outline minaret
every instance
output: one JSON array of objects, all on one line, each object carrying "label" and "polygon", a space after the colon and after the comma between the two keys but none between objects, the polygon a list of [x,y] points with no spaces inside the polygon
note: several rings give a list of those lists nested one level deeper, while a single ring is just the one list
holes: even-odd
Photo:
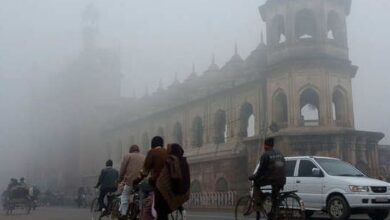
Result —
[{"label": "minaret", "polygon": [[99,18],[99,13],[96,7],[92,2],[91,4],[87,6],[82,14],[83,35],[83,44],[84,50],[88,51],[89,50],[95,48],[96,44],[97,36],[99,32],[99,26],[98,28]]}]

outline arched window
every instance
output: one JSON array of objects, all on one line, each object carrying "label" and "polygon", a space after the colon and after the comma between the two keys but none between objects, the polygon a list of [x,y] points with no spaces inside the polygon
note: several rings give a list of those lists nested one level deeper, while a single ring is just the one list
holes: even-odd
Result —
[{"label": "arched window", "polygon": [[193,182],[192,180],[191,187],[191,193],[198,193],[202,192],[202,190],[200,182],[198,180],[194,180]]},{"label": "arched window", "polygon": [[183,141],[182,128],[181,123],[177,122],[174,127],[173,134],[174,142],[181,145],[184,143],[182,143]]},{"label": "arched window", "polygon": [[303,9],[296,14],[295,23],[295,30],[296,38],[299,39],[307,39],[316,38],[318,30],[317,31],[316,19],[315,15],[312,11],[307,9]]},{"label": "arched window", "polygon": [[192,146],[197,147],[201,147],[203,144],[203,124],[202,119],[198,116],[194,118],[192,125]]},{"label": "arched window", "polygon": [[150,147],[149,142],[148,134],[149,133],[145,132],[144,133],[142,136],[142,147],[146,150]]},{"label": "arched window", "polygon": [[320,107],[319,97],[317,93],[314,89],[310,88],[304,90],[301,94],[300,99],[300,105],[301,121],[301,125],[306,126],[318,126],[320,121],[320,113],[319,111]]},{"label": "arched window", "polygon": [[276,93],[273,99],[273,110],[272,108],[273,114],[273,121],[278,124],[279,127],[285,127],[287,126],[288,118],[287,95],[286,97],[285,93],[280,91]]},{"label": "arched window", "polygon": [[164,129],[161,127],[160,126],[157,130],[157,136],[159,136],[163,138],[164,138]]},{"label": "arched window", "polygon": [[242,137],[251,137],[255,135],[255,118],[253,110],[253,106],[250,103],[246,102],[241,106],[240,115],[240,119],[241,123],[240,126],[240,130],[239,135]]},{"label": "arched window", "polygon": [[345,43],[344,42],[345,36],[345,25],[343,25],[343,22],[337,12],[331,11],[328,15],[328,19],[327,24],[328,22],[327,35],[328,39],[333,40],[338,43],[341,44]]},{"label": "arched window", "polygon": [[215,138],[214,140],[216,144],[225,143],[227,138],[226,135],[227,128],[226,130],[227,123],[226,118],[226,112],[222,110],[218,110],[215,114],[214,124],[215,132]]},{"label": "arched window", "polygon": [[275,16],[272,22],[273,28],[272,40],[272,44],[278,44],[283,43],[286,41],[285,28],[284,21],[284,17],[280,15],[276,15],[278,16]]},{"label": "arched window", "polygon": [[225,178],[219,178],[216,183],[216,192],[228,192],[229,190],[228,183]]},{"label": "arched window", "polygon": [[346,98],[344,94],[340,89],[336,89],[333,94],[332,98],[333,104],[333,119],[339,127],[340,126],[345,126],[347,122],[347,103]]}]

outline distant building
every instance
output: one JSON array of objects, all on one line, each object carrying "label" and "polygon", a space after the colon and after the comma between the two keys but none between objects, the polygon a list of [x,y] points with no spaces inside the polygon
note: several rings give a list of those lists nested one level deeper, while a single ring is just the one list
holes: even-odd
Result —
[{"label": "distant building", "polygon": [[358,69],[349,59],[346,19],[350,12],[351,1],[311,0],[292,1],[284,0],[268,0],[260,9],[261,16],[267,25],[266,43],[263,38],[258,46],[245,60],[238,54],[237,46],[231,59],[220,69],[213,60],[208,70],[199,75],[193,70],[189,77],[182,83],[175,83],[166,89],[162,89],[148,97],[138,100],[136,107],[120,118],[120,123],[102,132],[101,140],[117,163],[130,144],[140,144],[146,152],[149,148],[150,139],[155,135],[162,135],[168,143],[175,142],[182,144],[191,163],[192,185],[192,192],[213,192],[230,191],[243,192],[247,190],[247,177],[253,170],[262,150],[262,142],[266,136],[276,137],[276,147],[286,155],[319,155],[337,157],[353,164],[366,173],[373,176],[379,176],[378,142],[385,136],[381,133],[356,130],[354,124],[352,81]]},{"label": "distant building", "polygon": [[131,144],[139,144],[145,153],[150,148],[150,139],[157,134],[164,137],[167,143],[175,142],[183,145],[191,165],[192,192],[246,192],[248,188],[247,176],[253,171],[262,151],[262,143],[265,137],[272,136],[276,138],[276,145],[286,156],[299,155],[319,155],[337,157],[354,164],[364,172],[372,176],[379,176],[378,142],[385,136],[381,133],[355,130],[354,121],[352,81],[358,70],[349,59],[346,19],[350,12],[351,0],[302,0],[298,1],[280,0],[268,0],[260,9],[261,17],[266,23],[266,41],[262,36],[259,44],[246,59],[239,55],[237,45],[230,60],[220,68],[213,59],[207,70],[202,74],[196,73],[195,68],[184,82],[176,81],[166,89],[161,86],[156,92],[139,99],[120,99],[120,60],[115,52],[98,49],[94,40],[96,13],[88,12],[85,17],[89,22],[85,32],[85,48],[79,59],[61,74],[62,80],[58,85],[64,85],[65,90],[74,92],[61,100],[60,110],[66,114],[60,116],[62,122],[75,118],[66,132],[74,143],[64,144],[63,150],[56,153],[67,152],[58,166],[50,171],[58,175],[57,169],[69,174],[62,176],[62,180],[67,180],[72,184],[93,185],[106,159],[111,158],[117,167]]}]

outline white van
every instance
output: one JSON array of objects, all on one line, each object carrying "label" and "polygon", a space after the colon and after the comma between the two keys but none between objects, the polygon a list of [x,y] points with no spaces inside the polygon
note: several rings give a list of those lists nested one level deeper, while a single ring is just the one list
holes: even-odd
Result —
[{"label": "white van", "polygon": [[370,178],[365,175],[353,166],[336,158],[322,157],[313,157],[303,156],[301,157],[286,157],[287,165],[287,181],[284,191],[297,190],[300,197],[304,201],[308,216],[312,215],[315,211],[325,211],[330,215],[331,219],[348,219],[351,214],[364,213],[368,214],[371,219],[376,220],[383,220],[388,216],[390,208],[390,184],[385,182]]}]

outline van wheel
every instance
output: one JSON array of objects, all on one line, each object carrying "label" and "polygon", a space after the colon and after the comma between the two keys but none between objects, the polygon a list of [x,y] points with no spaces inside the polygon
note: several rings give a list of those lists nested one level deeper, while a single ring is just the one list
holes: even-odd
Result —
[{"label": "van wheel", "polygon": [[327,207],[327,211],[330,216],[332,220],[345,220],[349,218],[351,214],[351,211],[349,206],[344,197],[338,195],[334,195],[328,200]]},{"label": "van wheel", "polygon": [[368,213],[368,215],[371,219],[376,220],[385,220],[389,214],[389,210],[374,210],[376,211],[372,213]]}]

